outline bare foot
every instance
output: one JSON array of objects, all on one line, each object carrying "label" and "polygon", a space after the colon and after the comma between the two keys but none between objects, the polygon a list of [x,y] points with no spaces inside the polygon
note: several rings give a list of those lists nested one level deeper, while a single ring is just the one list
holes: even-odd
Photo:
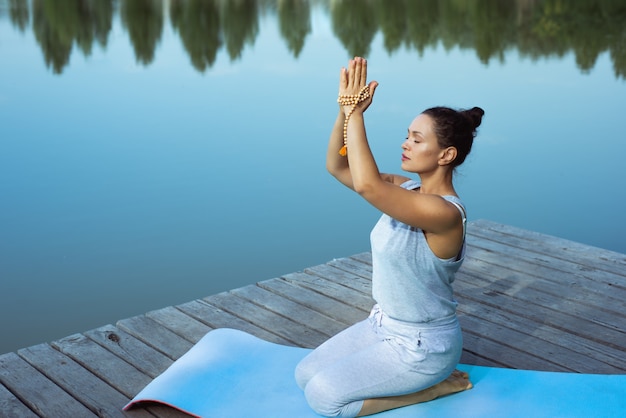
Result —
[{"label": "bare foot", "polygon": [[470,382],[468,373],[461,371],[455,369],[449,377],[442,382],[427,390],[432,390],[437,393],[437,397],[459,392],[470,389],[473,387],[472,383]]},{"label": "bare foot", "polygon": [[361,410],[359,416],[369,415],[395,408],[433,400],[437,398],[470,389],[474,386],[469,380],[469,375],[464,371],[454,370],[448,378],[441,382],[431,387],[416,393],[394,397],[370,399],[365,401]]}]

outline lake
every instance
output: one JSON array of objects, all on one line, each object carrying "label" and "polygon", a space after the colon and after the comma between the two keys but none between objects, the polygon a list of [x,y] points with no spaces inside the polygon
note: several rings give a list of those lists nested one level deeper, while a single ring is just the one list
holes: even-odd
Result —
[{"label": "lake", "polygon": [[326,142],[335,117],[339,69],[355,54],[368,57],[370,77],[381,83],[366,118],[369,141],[382,172],[399,172],[401,144],[411,120],[425,108],[440,104],[460,108],[479,106],[487,111],[471,154],[456,174],[457,189],[468,208],[470,220],[483,218],[625,253],[626,163],[626,1],[576,1],[567,8],[561,1],[356,1],[304,0],[178,1],[0,0],[0,331],[0,353],[63,337],[151,310],[185,302],[369,250],[369,232],[380,214],[326,173],[324,163]]}]

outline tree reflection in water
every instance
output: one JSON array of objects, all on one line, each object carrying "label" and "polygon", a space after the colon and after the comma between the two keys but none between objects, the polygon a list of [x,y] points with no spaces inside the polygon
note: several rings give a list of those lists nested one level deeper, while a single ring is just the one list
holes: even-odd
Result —
[{"label": "tree reflection in water", "polygon": [[76,46],[87,57],[95,43],[106,49],[114,15],[118,13],[134,49],[137,62],[147,66],[153,61],[168,15],[171,25],[179,35],[195,69],[202,73],[214,65],[220,48],[225,48],[230,61],[240,59],[246,45],[253,45],[259,33],[260,15],[271,13],[276,15],[280,33],[288,50],[297,58],[305,45],[307,35],[311,32],[312,8],[320,8],[329,14],[334,34],[346,50],[347,56],[362,55],[367,56],[375,35],[380,32],[387,52],[392,53],[400,48],[413,49],[421,54],[425,49],[440,44],[449,49],[455,47],[474,50],[481,61],[486,64],[493,59],[502,60],[506,50],[517,49],[522,57],[536,59],[574,53],[579,70],[586,72],[593,68],[600,54],[609,51],[616,77],[626,78],[626,2],[622,0],[579,0],[565,3],[560,0],[521,0],[511,1],[491,0],[469,1],[447,0],[235,0],[131,0],[9,0],[3,6],[8,17],[17,30],[26,31],[32,16],[32,29],[43,53],[45,64],[57,74],[68,65],[72,48]]}]

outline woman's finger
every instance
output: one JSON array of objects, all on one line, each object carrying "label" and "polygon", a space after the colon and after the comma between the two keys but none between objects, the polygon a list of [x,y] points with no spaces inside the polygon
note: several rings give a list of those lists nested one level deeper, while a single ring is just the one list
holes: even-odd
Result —
[{"label": "woman's finger", "polygon": [[340,71],[340,77],[339,88],[340,94],[343,94],[347,87],[347,72],[345,67],[342,67]]},{"label": "woman's finger", "polygon": [[360,57],[354,57],[355,65],[355,70],[353,83],[353,87],[358,90],[365,86],[367,82],[367,63],[365,59]]},{"label": "woman's finger", "polygon": [[351,61],[354,61],[354,71],[353,75],[354,75],[352,82],[352,87],[355,91],[361,88],[361,60],[357,57],[353,57],[355,58]]},{"label": "woman's finger", "polygon": [[355,85],[354,78],[357,70],[356,69],[357,65],[356,60],[353,59],[349,61],[348,80],[347,87],[352,90],[354,89]]},{"label": "woman's finger", "polygon": [[372,81],[368,84],[370,95],[370,100],[373,100],[373,98],[375,91],[378,86],[379,85],[377,81]]}]

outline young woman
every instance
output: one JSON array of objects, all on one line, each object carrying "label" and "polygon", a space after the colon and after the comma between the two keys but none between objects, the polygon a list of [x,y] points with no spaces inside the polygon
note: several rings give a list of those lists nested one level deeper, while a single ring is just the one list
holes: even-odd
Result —
[{"label": "young woman", "polygon": [[325,342],[301,361],[296,370],[296,379],[312,408],[321,415],[349,417],[362,416],[430,400],[473,387],[467,375],[456,370],[462,352],[462,335],[456,315],[456,307],[451,284],[463,260],[466,216],[464,208],[453,186],[453,170],[467,157],[484,113],[478,106],[464,112],[442,107],[427,109],[410,123],[406,140],[402,145],[401,169],[419,176],[419,182],[403,176],[380,173],[368,145],[363,116],[371,102],[378,82],[367,82],[367,61],[357,57],[341,70],[339,92],[340,111],[331,134],[327,154],[327,169],[337,179],[384,213],[371,234],[373,270],[372,291],[376,303],[367,319],[352,326]]}]

